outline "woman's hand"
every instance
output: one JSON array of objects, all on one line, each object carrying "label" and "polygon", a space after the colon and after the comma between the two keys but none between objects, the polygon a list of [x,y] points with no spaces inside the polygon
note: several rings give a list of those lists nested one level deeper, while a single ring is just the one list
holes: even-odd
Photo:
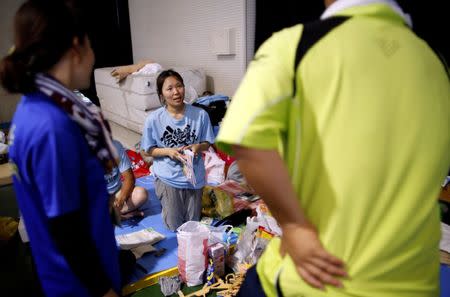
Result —
[{"label": "woman's hand", "polygon": [[183,147],[180,148],[166,148],[166,155],[172,159],[172,160],[179,161],[183,163],[187,162],[183,154],[182,153]]},{"label": "woman's hand", "polygon": [[188,149],[190,150],[195,154],[193,155],[197,155],[199,154],[203,151],[209,150],[208,149],[210,145],[208,142],[200,142],[202,143],[198,143],[185,146],[181,149],[184,150]]},{"label": "woman's hand", "polygon": [[313,226],[309,224],[294,224],[281,227],[283,230],[280,252],[283,257],[286,251],[292,259],[301,278],[310,285],[319,289],[324,289],[324,285],[328,284],[337,287],[342,287],[342,284],[337,277],[345,277],[347,274],[344,268],[344,262],[329,253],[325,250],[318,237],[317,232]]},{"label": "woman's hand", "polygon": [[197,155],[199,152],[199,144],[193,144],[185,146],[181,149],[184,150],[190,150],[195,154],[193,155]]}]

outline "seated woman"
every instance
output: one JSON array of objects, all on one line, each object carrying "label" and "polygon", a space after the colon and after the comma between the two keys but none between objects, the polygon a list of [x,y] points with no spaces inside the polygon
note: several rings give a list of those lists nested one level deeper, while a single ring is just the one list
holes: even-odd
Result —
[{"label": "seated woman", "polygon": [[122,144],[118,140],[113,140],[113,143],[116,148],[120,158],[120,161],[117,167],[114,167],[111,173],[104,175],[107,182],[107,187],[108,193],[114,197],[112,197],[114,205],[119,212],[122,219],[129,218],[136,215],[143,216],[143,212],[137,209],[146,202],[148,198],[148,194],[146,189],[139,186],[135,186],[135,180],[130,161]]},{"label": "seated woman", "polygon": [[[152,171],[156,177],[155,186],[156,194],[161,201],[163,220],[168,228],[173,231],[185,222],[192,220],[200,221],[202,189],[205,183],[205,169],[200,152],[207,150],[214,141],[214,136],[208,114],[202,109],[184,103],[184,83],[180,74],[172,70],[167,70],[160,73],[157,79],[157,91],[163,106],[150,114],[147,118],[144,127],[141,143],[143,154],[154,158]],[[192,184],[183,172],[183,167],[186,161],[183,151],[191,150],[194,155],[193,162],[193,167],[196,183]]]}]

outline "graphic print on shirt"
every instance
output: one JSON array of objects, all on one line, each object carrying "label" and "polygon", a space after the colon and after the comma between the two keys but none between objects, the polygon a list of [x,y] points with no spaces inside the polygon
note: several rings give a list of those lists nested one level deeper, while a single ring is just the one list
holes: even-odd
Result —
[{"label": "graphic print on shirt", "polygon": [[107,182],[107,184],[109,184],[117,180],[117,176],[120,175],[119,169],[118,167],[114,167],[110,173],[105,174],[105,178]]},{"label": "graphic print on shirt", "polygon": [[163,133],[161,140],[165,146],[170,147],[176,147],[193,144],[197,141],[198,137],[195,133],[195,129],[191,130],[191,125],[186,125],[184,129],[177,128],[174,130],[171,126],[166,126],[166,130]]}]

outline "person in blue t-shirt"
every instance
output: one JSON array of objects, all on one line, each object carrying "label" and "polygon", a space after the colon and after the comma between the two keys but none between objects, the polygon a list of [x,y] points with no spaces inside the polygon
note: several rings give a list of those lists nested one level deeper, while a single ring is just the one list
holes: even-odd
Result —
[{"label": "person in blue t-shirt", "polygon": [[[207,150],[214,141],[214,136],[208,114],[202,109],[184,103],[184,82],[179,73],[169,69],[160,73],[157,79],[157,91],[163,106],[150,114],[147,118],[144,127],[141,143],[143,154],[154,158],[152,172],[156,176],[155,187],[156,193],[162,204],[162,214],[164,222],[170,230],[175,230],[186,221],[195,220],[200,221],[202,189],[205,183],[205,170],[201,152]],[[186,161],[185,150],[191,150],[194,155],[193,164],[193,171],[195,175],[195,183],[188,179],[183,171]]]},{"label": "person in blue t-shirt", "polygon": [[20,210],[26,223],[26,228],[38,276],[45,295],[50,297],[71,296],[83,297],[94,296],[116,297],[122,288],[118,252],[108,208],[108,196],[104,174],[116,165],[117,153],[112,143],[109,128],[96,105],[87,106],[73,93],[72,89],[86,89],[89,85],[94,61],[94,57],[81,11],[73,1],[30,1],[23,3],[14,17],[14,45],[8,54],[0,61],[0,82],[8,92],[24,94],[16,110],[9,135],[10,159],[14,174],[13,179],[15,192]]},{"label": "person in blue t-shirt", "polygon": [[132,169],[130,160],[122,144],[118,140],[113,140],[113,143],[119,155],[119,164],[109,173],[105,174],[105,178],[107,183],[107,188],[108,192],[112,197],[115,206],[120,213],[122,218],[128,218],[134,216],[143,216],[143,212],[138,210],[148,199],[148,194],[146,189],[139,186],[135,186],[135,178]]}]

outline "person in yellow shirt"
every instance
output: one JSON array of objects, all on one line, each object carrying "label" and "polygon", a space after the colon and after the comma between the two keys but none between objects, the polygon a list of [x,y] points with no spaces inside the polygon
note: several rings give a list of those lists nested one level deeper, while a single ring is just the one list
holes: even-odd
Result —
[{"label": "person in yellow shirt", "polygon": [[248,181],[265,201],[282,228],[283,237],[271,241],[256,266],[250,269],[239,296],[333,296],[422,297],[439,295],[439,216],[437,198],[441,182],[450,166],[450,85],[445,66],[429,45],[412,32],[410,19],[393,0],[330,0],[325,2],[327,8],[319,21],[284,29],[274,34],[259,49],[233,99],[222,124],[216,143],[224,151],[235,154],[240,168]]}]

